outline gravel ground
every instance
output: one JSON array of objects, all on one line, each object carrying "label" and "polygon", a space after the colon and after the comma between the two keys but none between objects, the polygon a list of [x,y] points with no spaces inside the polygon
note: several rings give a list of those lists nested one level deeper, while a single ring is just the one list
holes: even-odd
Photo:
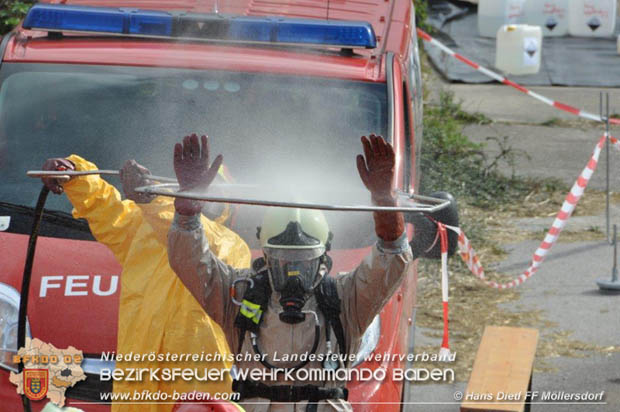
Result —
[{"label": "gravel ground", "polygon": [[[481,112],[495,122],[487,126],[469,125],[464,128],[464,133],[474,141],[484,141],[487,136],[508,136],[507,143],[528,153],[531,160],[518,162],[514,170],[517,175],[558,178],[570,185],[584,166],[602,130],[599,124],[578,121],[507,87],[490,85],[450,85],[433,76],[426,79],[427,94],[432,102],[441,88],[454,92],[457,98],[462,100],[464,110]],[[620,343],[620,294],[601,294],[596,284],[597,278],[611,278],[613,250],[605,241],[579,240],[579,235],[570,237],[571,242],[560,241],[553,249],[537,274],[520,288],[521,296],[518,301],[506,305],[505,309],[518,312],[524,308],[540,310],[551,323],[550,327],[592,345],[616,348]],[[604,404],[532,404],[532,411],[572,412],[576,411],[615,412],[620,410],[620,352],[584,351],[581,358],[562,356],[549,360],[554,370],[534,373],[533,390],[576,393],[605,391]],[[455,392],[465,392],[467,378],[457,377],[457,382],[438,384],[414,384],[405,410],[418,411],[458,411],[460,403],[455,401]],[[500,245],[507,251],[507,256],[498,266],[506,273],[516,275],[528,265],[539,242],[529,240]],[[544,88],[541,93],[563,102],[576,105],[597,112],[599,90],[583,88]],[[549,225],[551,218],[520,219],[517,223],[522,230],[538,234]],[[605,223],[604,214],[595,216],[580,216],[573,225],[576,231],[594,227],[601,228]],[[612,150],[612,191],[620,192],[620,155]],[[439,344],[438,339],[425,335],[422,328],[416,330],[416,345]],[[604,161],[591,181],[594,188],[604,189]],[[620,91],[611,89],[612,95],[612,106],[620,108]],[[612,208],[612,223],[620,223],[620,209]],[[489,144],[486,149],[489,155],[497,152],[497,148]],[[509,167],[505,167],[506,173],[512,173]]]}]

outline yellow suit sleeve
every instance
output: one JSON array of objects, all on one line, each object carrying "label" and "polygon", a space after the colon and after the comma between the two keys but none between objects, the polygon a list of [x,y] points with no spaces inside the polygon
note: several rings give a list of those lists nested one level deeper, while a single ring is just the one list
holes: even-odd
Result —
[{"label": "yellow suit sleeve", "polygon": [[157,241],[163,245],[167,245],[167,236],[174,214],[174,210],[173,199],[168,197],[159,196],[149,203],[137,204],[137,207],[140,208],[144,219],[151,227]]},{"label": "yellow suit sleeve", "polygon": [[220,260],[236,269],[242,269],[249,268],[251,264],[251,255],[250,250],[246,242],[238,235],[233,231],[222,225],[201,215],[201,222],[204,228],[205,234],[209,242],[211,248]]},{"label": "yellow suit sleeve", "polygon": [[[215,255],[227,264],[238,269],[249,268],[251,261],[251,254],[249,248],[243,239],[234,232],[216,221],[210,220],[203,216],[200,217],[205,230],[205,234]],[[174,206],[172,198],[159,197],[148,204],[140,204],[137,206],[141,209],[145,221],[150,224],[158,241],[165,246],[167,245],[167,237],[174,215]]]},{"label": "yellow suit sleeve", "polygon": [[[112,251],[119,263],[123,265],[137,230],[142,222],[142,212],[132,200],[121,200],[120,194],[114,186],[106,182],[98,175],[75,177],[63,185],[64,191],[74,207],[72,215],[76,218],[84,218],[88,221],[91,232],[97,241],[105,245]],[[71,155],[67,159],[73,162],[78,171],[97,169],[96,165],[76,155]]]}]

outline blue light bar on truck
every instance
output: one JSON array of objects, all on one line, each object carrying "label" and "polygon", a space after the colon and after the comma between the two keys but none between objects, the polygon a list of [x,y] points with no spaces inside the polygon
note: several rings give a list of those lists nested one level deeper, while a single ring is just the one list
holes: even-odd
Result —
[{"label": "blue light bar on truck", "polygon": [[352,48],[376,48],[376,39],[372,26],[366,22],[331,21],[274,17],[230,16],[214,14],[182,13],[135,9],[42,4],[36,4],[30,9],[23,23],[24,29],[29,29],[60,32],[64,31],[71,32],[105,33],[129,36],[251,43],[319,45]]}]

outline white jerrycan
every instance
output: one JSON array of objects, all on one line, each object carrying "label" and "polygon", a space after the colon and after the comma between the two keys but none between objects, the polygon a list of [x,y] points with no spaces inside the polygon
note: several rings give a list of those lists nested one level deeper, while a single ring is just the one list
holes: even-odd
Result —
[{"label": "white jerrycan", "polygon": [[569,22],[569,0],[526,0],[524,8],[524,14],[523,23],[530,25],[540,26],[543,32],[543,36],[564,36],[568,34]]},{"label": "white jerrycan", "polygon": [[504,72],[508,74],[517,75],[534,74],[538,72],[541,64],[542,44],[542,30],[539,26],[519,25],[504,25],[497,31],[496,48],[496,67]]},{"label": "white jerrycan", "polygon": [[574,36],[585,37],[610,37],[615,33],[616,15],[616,9],[617,5],[616,0],[570,0],[569,9],[569,33]]},{"label": "white jerrycan", "polygon": [[502,25],[509,24],[514,24],[521,23],[524,15],[524,10],[525,0],[479,0],[478,7],[478,27],[479,35],[485,37],[495,37],[498,30]]}]

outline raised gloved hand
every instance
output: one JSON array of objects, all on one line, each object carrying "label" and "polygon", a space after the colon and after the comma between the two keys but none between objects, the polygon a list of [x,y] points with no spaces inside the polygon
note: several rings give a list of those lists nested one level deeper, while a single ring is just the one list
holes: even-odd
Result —
[{"label": "raised gloved hand", "polygon": [[135,188],[152,184],[151,180],[146,177],[150,175],[150,171],[145,167],[141,165],[134,160],[127,160],[120,171],[120,177],[124,194],[125,194],[126,198],[132,200],[137,203],[150,203],[157,195],[142,193],[135,192]]},{"label": "raised gloved hand", "polygon": [[[362,181],[371,194],[373,203],[379,206],[396,206],[397,202],[392,190],[392,183],[394,179],[395,155],[392,146],[386,142],[382,137],[372,134],[368,137],[362,136],[361,140],[365,156],[357,155],[357,166]],[[392,241],[397,239],[404,233],[404,215],[399,212],[374,212],[375,228],[378,236],[385,241]]]},{"label": "raised gloved hand", "polygon": [[[58,171],[75,170],[75,166],[72,162],[67,159],[63,158],[50,158],[43,163],[42,170],[47,171]],[[62,194],[64,190],[61,184],[70,180],[69,176],[64,177],[42,178],[43,184],[51,191],[56,194]]]},{"label": "raised gloved hand", "polygon": [[[208,138],[202,135],[200,141],[195,133],[190,136],[185,136],[182,143],[177,143],[174,148],[174,169],[181,191],[194,190],[206,191],[209,186],[215,178],[223,160],[222,155],[218,155],[210,166],[209,163],[209,151]],[[175,208],[179,214],[188,215],[194,215],[200,212],[202,207],[201,202],[189,199],[175,198]]]},{"label": "raised gloved hand", "polygon": [[391,146],[382,137],[372,134],[368,137],[362,136],[361,141],[363,146],[365,157],[361,155],[357,155],[357,165],[360,176],[365,186],[371,193],[372,199],[375,204],[383,206],[394,206],[396,201],[392,193],[392,184],[394,176],[395,160],[395,155]]}]

